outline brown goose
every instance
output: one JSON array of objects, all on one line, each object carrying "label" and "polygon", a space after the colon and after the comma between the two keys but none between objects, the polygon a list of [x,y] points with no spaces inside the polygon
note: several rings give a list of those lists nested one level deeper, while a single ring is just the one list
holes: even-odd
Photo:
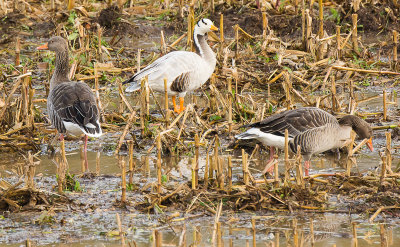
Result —
[{"label": "brown goose", "polygon": [[[208,44],[205,37],[207,33],[213,30],[219,30],[214,26],[212,21],[208,19],[201,19],[194,27],[193,39],[195,44],[196,52],[180,51],[171,52],[161,57],[121,84],[129,84],[125,92],[132,92],[140,89],[142,79],[148,76],[148,85],[154,90],[160,92],[164,92],[164,78],[167,78],[168,94],[172,95],[172,99],[175,112],[179,113],[185,109],[184,105],[184,97],[188,91],[192,91],[202,86],[210,77],[214,71],[216,64],[216,58],[214,53]],[[180,108],[178,109],[176,105],[176,96],[179,96]]]},{"label": "brown goose", "polygon": [[56,36],[51,38],[47,43],[36,48],[39,50],[49,50],[55,52],[55,67],[54,72],[50,81],[50,92],[47,101],[47,109],[50,120],[52,124],[61,135],[60,139],[64,139],[64,134],[69,134],[76,135],[85,134],[84,153],[86,170],[88,170],[87,152],[87,142],[88,136],[93,137],[98,137],[102,135],[102,130],[99,121],[99,113],[94,95],[90,87],[86,83],[72,81],[68,78],[69,66],[69,61],[68,44],[66,40],[61,37]]},{"label": "brown goose", "polygon": [[[271,146],[270,160],[273,158],[274,148],[284,149],[284,135],[285,129],[288,129],[290,147],[293,153],[297,151],[297,146],[301,145],[301,152],[305,161],[305,172],[307,176],[310,163],[311,155],[323,152],[328,150],[342,147],[350,138],[352,128],[361,139],[369,139],[367,145],[373,152],[372,139],[372,129],[367,122],[356,116],[350,115],[345,116],[338,121],[334,116],[316,107],[304,107],[279,113],[269,117],[259,122],[244,126],[245,127],[252,127],[245,132],[235,136],[238,139],[257,139],[267,146]],[[263,172],[271,172],[271,170],[264,170]]]}]

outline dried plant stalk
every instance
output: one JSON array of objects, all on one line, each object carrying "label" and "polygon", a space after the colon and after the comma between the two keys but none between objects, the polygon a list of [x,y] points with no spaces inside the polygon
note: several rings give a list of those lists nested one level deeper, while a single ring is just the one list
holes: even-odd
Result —
[{"label": "dried plant stalk", "polygon": [[207,152],[206,157],[206,161],[204,173],[204,187],[207,191],[208,183],[209,173],[210,161],[210,157],[208,151]]},{"label": "dried plant stalk", "polygon": [[268,25],[268,20],[266,14],[266,12],[264,11],[262,12],[262,16],[263,32],[263,40],[266,40],[267,39],[267,35],[268,29],[267,31]]},{"label": "dried plant stalk", "polygon": [[36,165],[40,163],[38,160],[38,162],[34,162],[34,157],[31,153],[31,151],[29,151],[28,154],[28,161],[25,172],[25,181],[26,187],[31,189],[35,189],[35,185],[34,180],[36,169]]},{"label": "dried plant stalk", "polygon": [[333,74],[331,77],[331,87],[332,103],[332,112],[336,112],[340,110],[340,108],[339,110],[337,104],[336,91],[336,87],[335,78]]},{"label": "dried plant stalk", "polygon": [[31,72],[29,72],[22,75],[18,76],[14,82],[14,85],[10,92],[9,91],[8,96],[4,103],[4,108],[3,106],[0,110],[0,119],[3,119],[3,117],[6,111],[10,105],[11,100],[13,97],[15,92],[18,88],[23,80],[26,76],[30,76],[31,74]]},{"label": "dried plant stalk", "polygon": [[101,150],[97,151],[96,156],[96,175],[99,176],[100,174],[100,153],[101,155],[100,151]]},{"label": "dried plant stalk", "polygon": [[290,167],[289,156],[289,152],[288,139],[289,141],[288,131],[289,130],[285,129],[285,146],[284,150],[285,162],[285,168],[284,181],[285,185],[288,185],[290,179],[289,172]]},{"label": "dried plant stalk", "polygon": [[167,78],[164,78],[164,89],[165,105],[164,104],[165,112],[165,120],[166,128],[168,128],[169,124],[169,114],[170,116],[169,110],[168,93],[168,91]]},{"label": "dried plant stalk", "polygon": [[232,90],[232,78],[230,77],[228,77],[228,110],[228,132],[231,133],[232,131],[233,120],[232,119],[232,97],[233,99]]},{"label": "dried plant stalk", "polygon": [[65,176],[67,169],[67,162],[65,150],[65,144],[64,139],[62,136],[60,144],[61,154],[61,158],[58,163],[57,172],[58,178],[57,176],[58,186],[58,193],[61,194],[63,193],[64,186],[65,180]]},{"label": "dried plant stalk", "polygon": [[155,244],[156,247],[162,247],[162,232],[158,231],[159,230],[154,230]]},{"label": "dried plant stalk", "polygon": [[341,35],[340,37],[341,30],[341,26],[338,26],[337,24],[336,29],[336,39],[337,51],[336,56],[337,54],[337,59],[340,60],[342,56],[341,45]]},{"label": "dried plant stalk", "polygon": [[389,71],[370,70],[369,70],[353,68],[338,66],[332,66],[332,69],[340,70],[351,71],[363,73],[375,74],[379,74],[381,75],[385,74],[392,75],[400,75],[400,73],[399,72]]},{"label": "dried plant stalk", "polygon": [[82,173],[86,172],[86,168],[84,154],[84,144],[81,144],[80,147],[80,155],[81,167],[81,171]]},{"label": "dried plant stalk", "polygon": [[140,72],[141,68],[141,49],[138,49],[137,60],[137,72]]},{"label": "dried plant stalk", "polygon": [[129,156],[129,184],[131,185],[133,184],[133,180],[134,164],[134,159],[133,155],[134,147],[133,142],[132,140],[128,140],[128,144]]},{"label": "dried plant stalk", "polygon": [[69,11],[73,9],[75,6],[75,0],[68,0],[68,9]]},{"label": "dried plant stalk", "polygon": [[145,103],[146,105],[145,100],[145,81],[143,78],[141,81],[141,87],[140,100],[141,104],[140,113],[140,120],[141,136],[144,137],[145,133]]},{"label": "dried plant stalk", "polygon": [[96,62],[94,65],[95,87],[95,93],[97,106],[99,110],[100,114],[101,122],[105,122],[104,113],[101,102],[100,97],[99,90],[98,69],[98,65]]},{"label": "dried plant stalk", "polygon": [[224,42],[224,27],[223,22],[224,24],[223,19],[223,15],[221,12],[220,17],[220,31],[219,29],[220,33],[220,42],[222,46]]},{"label": "dried plant stalk", "polygon": [[[28,106],[29,101],[28,96],[28,90],[30,82],[30,77],[25,77],[23,80],[21,92],[21,97],[23,105],[22,108],[22,115],[25,120],[25,125],[27,121],[27,116],[29,111]],[[26,70],[24,67],[24,72],[25,74]]]},{"label": "dried plant stalk", "polygon": [[218,153],[219,145],[219,139],[218,135],[215,135],[214,150],[214,154],[213,161],[215,162],[212,162],[213,166],[213,167],[212,171],[217,170],[216,176],[218,179],[219,173],[219,168],[218,164],[219,160],[219,151]]},{"label": "dried plant stalk", "polygon": [[308,9],[307,8],[305,13],[306,23],[306,34],[305,39],[306,47],[306,51],[309,52],[313,49],[311,49],[311,44],[312,26],[312,17],[310,15],[310,10]]},{"label": "dried plant stalk", "polygon": [[386,90],[383,90],[383,121],[386,121],[387,119],[387,95]]},{"label": "dried plant stalk", "polygon": [[124,233],[122,229],[122,226],[119,213],[118,214],[117,212],[116,217],[119,233],[119,235],[121,239],[121,242],[122,246],[126,246],[125,244],[125,240]]},{"label": "dried plant stalk", "polygon": [[163,30],[161,30],[161,35],[160,33],[161,38],[160,43],[161,43],[160,47],[161,53],[161,55],[165,55],[167,52],[167,46],[165,41],[164,34]]},{"label": "dried plant stalk", "polygon": [[230,191],[232,188],[232,157],[230,156],[228,156],[228,190]]},{"label": "dried plant stalk", "polygon": [[323,21],[323,5],[322,0],[318,0],[319,6],[319,30],[318,35],[320,42],[319,40],[317,55],[317,59],[320,60],[324,57],[323,50],[324,46],[323,45],[323,41],[320,40],[322,40],[324,36]]},{"label": "dried plant stalk", "polygon": [[294,246],[298,247],[299,246],[299,242],[298,231],[297,219],[293,219],[292,222],[293,236],[293,240]]},{"label": "dried plant stalk", "polygon": [[239,55],[239,26],[237,24],[234,26],[235,34],[235,39],[236,45],[235,54],[235,58],[238,59]]},{"label": "dried plant stalk", "polygon": [[306,19],[305,4],[305,0],[302,0],[302,44],[303,50],[306,50],[307,45],[306,40],[307,40],[306,37]]},{"label": "dried plant stalk", "polygon": [[285,84],[283,84],[286,95],[286,106],[287,110],[290,110],[292,105],[292,99],[290,93],[290,92],[292,88],[292,84],[289,77],[289,73],[287,72],[285,72],[284,75],[285,80]]},{"label": "dried plant stalk", "polygon": [[160,194],[161,194],[162,190],[162,180],[161,163],[161,151],[162,153],[161,146],[161,136],[160,133],[157,137],[156,141],[157,151],[157,182],[158,180],[157,187],[157,193]]},{"label": "dried plant stalk", "polygon": [[253,247],[256,247],[256,220],[254,217],[251,219],[252,229],[252,233]]},{"label": "dried plant stalk", "polygon": [[[301,147],[299,146],[297,146],[296,163],[296,182],[298,186],[300,186],[304,187],[304,181],[302,168],[302,164]],[[308,172],[306,169],[306,176],[308,176]]]},{"label": "dried plant stalk", "polygon": [[352,37],[353,49],[356,54],[360,55],[359,51],[358,40],[357,29],[357,25],[358,15],[356,14],[352,14]]},{"label": "dried plant stalk", "polygon": [[381,223],[380,226],[380,231],[381,245],[382,247],[386,247],[388,246],[387,241],[386,233],[384,223]]},{"label": "dried plant stalk", "polygon": [[123,98],[123,91],[122,84],[120,81],[118,84],[119,95],[119,99],[120,97],[119,102],[118,112],[121,116],[124,112],[125,104]]},{"label": "dried plant stalk", "polygon": [[102,29],[100,25],[98,23],[97,25],[97,30],[98,46],[98,56],[101,62],[102,46]]},{"label": "dried plant stalk", "polygon": [[248,164],[247,160],[248,154],[244,151],[246,150],[242,149],[242,159],[243,175],[243,181],[245,185],[249,185],[249,181]]},{"label": "dried plant stalk", "polygon": [[195,159],[194,176],[194,187],[197,188],[198,184],[198,177],[199,166],[200,146],[200,142],[198,134],[195,134]]},{"label": "dried plant stalk", "polygon": [[126,171],[125,160],[123,156],[119,155],[119,163],[122,171],[121,174],[121,178],[122,182],[121,189],[122,192],[121,197],[121,203],[126,203]]},{"label": "dried plant stalk", "polygon": [[226,189],[225,188],[225,177],[223,168],[224,166],[223,164],[225,163],[222,161],[224,161],[222,157],[219,157],[218,162],[218,175],[217,179],[219,188],[222,190]]},{"label": "dried plant stalk", "polygon": [[352,246],[356,247],[358,246],[357,233],[357,224],[356,222],[352,222],[352,230],[353,238],[352,242],[353,240],[353,244]]},{"label": "dried plant stalk", "polygon": [[311,246],[314,246],[315,245],[315,241],[314,228],[313,219],[310,219],[310,240]]},{"label": "dried plant stalk", "polygon": [[149,114],[150,106],[150,91],[148,81],[148,76],[146,76],[145,79],[145,89],[144,93],[145,99],[145,106],[146,122],[149,118],[150,112]]},{"label": "dried plant stalk", "polygon": [[391,169],[392,165],[392,161],[391,146],[392,140],[391,136],[391,132],[385,132],[386,140],[386,147],[385,151],[386,161],[386,168],[389,173],[393,173]]},{"label": "dried plant stalk", "polygon": [[115,153],[116,156],[118,154],[120,149],[127,134],[131,126],[136,115],[136,112],[132,112],[130,115],[126,125],[120,137],[118,142],[117,147],[114,153]]},{"label": "dried plant stalk", "polygon": [[350,176],[351,169],[352,167],[355,162],[355,157],[353,157],[353,153],[352,152],[354,144],[355,136],[356,138],[356,133],[353,131],[351,131],[350,142],[347,148],[348,148],[348,153],[346,169],[346,175],[349,176]]},{"label": "dried plant stalk", "polygon": [[381,167],[380,182],[382,183],[385,179],[387,175],[387,167],[386,162],[387,160],[385,156],[384,157],[384,153],[379,153],[379,154],[381,158],[381,163],[382,161]]},{"label": "dried plant stalk", "polygon": [[193,32],[193,27],[195,23],[194,22],[194,7],[192,3],[189,8],[188,20],[187,21],[188,26],[187,30],[188,28],[187,34],[188,32],[187,39],[187,45],[191,47],[193,46],[192,42]]},{"label": "dried plant stalk", "polygon": [[[35,89],[31,88],[31,83],[29,89],[28,106],[28,114],[26,124],[27,127],[32,129],[33,130],[35,126],[34,121],[34,109],[33,100],[35,93]],[[31,78],[30,77],[29,82],[31,82]]]},{"label": "dried plant stalk", "polygon": [[20,37],[17,37],[16,40],[15,56],[15,66],[19,66],[20,64]]},{"label": "dried plant stalk", "polygon": [[393,30],[393,44],[394,42],[393,49],[393,65],[394,63],[393,69],[396,69],[398,60],[398,55],[397,51],[398,45],[398,32],[395,30]]},{"label": "dried plant stalk", "polygon": [[278,231],[276,232],[275,233],[275,239],[273,247],[274,246],[279,247],[280,245],[279,238],[280,240],[280,232]]}]

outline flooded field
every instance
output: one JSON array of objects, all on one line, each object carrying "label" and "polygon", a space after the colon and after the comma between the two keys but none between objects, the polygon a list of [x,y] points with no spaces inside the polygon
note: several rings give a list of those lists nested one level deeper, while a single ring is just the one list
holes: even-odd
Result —
[{"label": "flooded field", "polygon": [[[48,2],[4,0],[0,2],[0,155],[0,246],[294,246],[400,246],[400,160],[398,140],[400,66],[397,52],[400,8],[396,0],[357,5],[357,1],[229,1],[225,2],[145,1],[110,2],[86,1]],[[258,141],[237,140],[235,136],[247,130],[244,126],[287,111],[311,106],[318,107],[338,118],[351,114],[365,120],[372,128],[373,152],[366,147],[367,139],[346,140],[339,154],[334,150],[312,155],[309,175],[304,174],[305,153],[294,154],[289,147],[278,152],[270,164],[270,149]],[[172,110],[171,92],[163,93],[154,91],[144,83],[139,92],[127,93],[122,82],[160,57],[175,50],[196,51],[197,45],[192,28],[202,25],[202,18],[209,18],[220,31],[208,34],[208,43],[216,56],[216,66],[213,74],[204,85],[186,95],[184,101],[185,110],[177,113]],[[69,57],[68,78],[85,82],[93,90],[103,135],[88,140],[87,157],[89,170],[85,170],[83,136],[66,136],[63,142],[52,125],[47,106],[51,75],[56,71],[55,53],[35,50],[57,34],[68,41]],[[268,163],[274,172],[263,174]]]}]

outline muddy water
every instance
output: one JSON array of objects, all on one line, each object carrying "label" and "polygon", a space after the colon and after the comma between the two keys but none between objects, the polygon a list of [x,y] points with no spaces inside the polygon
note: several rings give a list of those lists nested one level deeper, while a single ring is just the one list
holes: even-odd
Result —
[{"label": "muddy water", "polygon": [[[113,155],[113,146],[121,133],[110,133],[89,142],[88,158],[91,171],[96,171],[96,158],[99,152],[100,161],[99,172],[100,176],[92,179],[78,178],[83,193],[66,193],[77,204],[85,205],[72,213],[62,211],[52,215],[54,223],[38,224],[41,213],[3,213],[4,218],[0,216],[0,246],[19,246],[28,238],[38,245],[65,246],[121,246],[120,241],[114,232],[117,228],[116,213],[120,214],[127,242],[133,241],[139,246],[153,246],[153,230],[161,231],[164,245],[176,246],[185,239],[186,245],[211,246],[214,227],[214,218],[205,214],[190,214],[185,216],[192,219],[173,222],[167,225],[161,221],[167,216],[156,212],[145,214],[138,211],[133,207],[128,207],[129,211],[120,209],[113,204],[120,198],[120,170],[117,159]],[[283,212],[271,212],[266,215],[256,213],[243,212],[221,217],[222,226],[221,241],[226,246],[253,246],[253,238],[250,220],[254,216],[264,216],[256,223],[256,246],[279,242],[282,246],[292,244],[293,238],[292,220],[298,219],[299,240],[302,234],[308,247],[310,236],[309,232],[310,221],[313,221],[316,246],[348,246],[352,245],[351,222],[358,222],[357,230],[359,246],[380,246],[379,224],[368,224],[368,215],[326,214],[290,214]],[[163,170],[168,179],[167,184],[172,186],[191,179],[191,157],[184,155],[178,157],[163,157]],[[144,149],[135,151],[136,172],[134,178],[134,183],[141,187],[156,180],[155,161],[155,151],[147,154],[148,145]],[[56,165],[45,153],[48,144],[43,144],[40,164],[37,168],[36,185],[45,191],[55,191],[55,179]],[[357,167],[352,168],[356,173],[375,169],[380,161],[378,152],[384,145],[384,131],[376,131],[374,141],[375,151],[371,153],[364,147],[357,156]],[[313,156],[311,173],[326,173],[343,172],[344,157],[338,161],[335,155],[325,154]],[[81,140],[67,141],[66,146],[70,172],[78,175],[81,170],[80,150]],[[8,155],[0,160],[0,170],[2,177],[11,182],[17,182],[18,173],[15,164],[24,162],[13,155]],[[385,222],[388,233],[390,246],[397,246],[400,242],[400,220],[380,215],[375,222]],[[256,178],[261,178],[260,173],[266,164],[268,153],[264,150],[254,156],[250,164],[250,171]],[[233,155],[234,173],[234,181],[239,180],[241,175],[241,161],[240,152],[223,152],[222,157],[226,160],[228,155]],[[382,99],[378,98],[359,105],[365,111],[381,111]],[[128,192],[128,200],[134,204],[144,200],[137,190]],[[117,109],[116,93],[108,94],[109,100],[106,110]],[[198,93],[195,100],[199,108],[207,105],[207,98]],[[205,150],[201,148],[200,175],[202,177],[205,163]],[[128,97],[132,106],[137,107],[137,97]],[[373,91],[363,94],[363,97],[370,97],[380,93]],[[393,164],[399,163],[399,156],[395,152]],[[156,115],[157,107],[153,103],[150,109]],[[341,203],[339,198],[331,198],[332,203]],[[163,96],[156,94],[157,100],[162,104]],[[186,103],[193,103],[193,97],[186,97]],[[280,164],[280,173],[284,167]]]},{"label": "muddy water", "polygon": [[[146,215],[129,206],[129,211],[113,206],[114,202],[120,198],[120,170],[117,159],[113,155],[113,146],[121,133],[106,133],[103,137],[90,141],[88,157],[91,171],[96,171],[96,162],[97,150],[100,150],[100,176],[92,179],[78,179],[84,193],[66,193],[78,204],[87,205],[71,211],[55,213],[53,224],[40,224],[36,222],[42,213],[33,212],[27,213],[0,213],[0,246],[22,246],[28,237],[35,245],[52,246],[121,246],[121,241],[110,233],[117,229],[116,212],[121,215],[123,229],[126,233],[126,242],[134,241],[139,246],[154,246],[153,230],[157,229],[162,233],[164,246],[176,246],[185,238],[186,245],[211,246],[214,218],[207,215],[185,215],[189,216],[197,216],[190,220],[173,222],[169,226],[160,221],[165,217],[156,211]],[[310,246],[309,241],[310,237],[309,230],[310,221],[314,222],[315,246],[352,246],[351,222],[357,222],[358,246],[380,246],[379,225],[367,223],[368,215],[327,214],[290,214],[283,212],[271,212],[256,222],[256,247],[279,242],[281,246],[293,245],[292,219],[298,219],[299,240],[304,235],[305,246]],[[256,213],[243,212],[228,216],[223,215],[220,219],[222,223],[221,241],[224,246],[253,246],[253,239],[250,220]],[[190,179],[190,157],[184,155],[178,158],[163,157],[163,168],[169,179],[168,184],[180,183]],[[154,152],[148,155],[145,148],[135,152],[135,161],[137,168],[134,178],[134,183],[140,186],[155,181]],[[37,169],[36,185],[41,189],[54,192],[56,183],[55,178],[56,165],[45,153],[46,143],[40,156],[41,162]],[[371,153],[365,147],[357,157],[357,166],[352,170],[362,172],[375,168],[379,163],[378,150],[384,146],[384,131],[376,131],[374,141],[375,151]],[[15,154],[1,154],[0,162],[0,177],[15,183],[19,176],[17,163],[24,164],[23,158],[14,156]],[[311,173],[324,173],[343,172],[342,161],[337,161],[334,155],[313,156]],[[125,38],[121,41],[125,47],[130,47],[128,57],[134,57],[139,47],[147,52],[158,51],[155,44],[159,43],[160,37],[144,38],[136,39]],[[382,214],[377,217],[376,222],[385,222],[386,226],[389,246],[400,246],[400,219],[384,218]],[[70,173],[79,174],[81,169],[80,150],[81,141],[70,141],[66,143]],[[257,178],[261,172],[269,155],[263,151],[250,162],[251,173]],[[108,111],[117,109],[117,87],[107,88],[107,96],[102,99]],[[382,110],[382,97],[359,105],[363,110],[373,112]],[[241,173],[241,158],[238,152],[234,154],[234,178],[236,181]],[[128,191],[128,199],[134,203],[144,199],[136,191]],[[377,87],[361,96],[368,97],[381,93],[381,89]],[[196,102],[201,107],[207,104],[205,97],[201,95]],[[200,167],[204,167],[205,150],[201,151]],[[134,97],[128,97],[133,107],[138,105]],[[369,42],[363,36],[363,44],[376,41],[374,35]],[[393,164],[399,163],[399,156],[395,152]],[[340,198],[330,198],[333,203],[340,203]],[[158,102],[163,102],[163,96],[157,95]],[[153,103],[151,107],[154,115],[157,108]],[[379,57],[381,61],[387,62],[387,58]],[[186,102],[191,102],[191,97],[186,97]],[[117,56],[105,59],[113,61]],[[44,94],[38,94],[37,98],[43,98]],[[223,152],[223,157],[225,160],[228,153]],[[144,162],[148,158],[148,163]]]},{"label": "muddy water", "polygon": [[[5,246],[16,246],[27,238],[40,245],[66,246],[120,246],[120,240],[114,236],[117,228],[116,219],[116,212],[120,214],[127,241],[134,241],[139,246],[153,246],[153,230],[161,231],[164,245],[178,245],[182,239],[186,238],[187,245],[194,243],[200,246],[210,246],[214,227],[214,218],[205,214],[189,214],[185,216],[194,218],[189,220],[173,222],[166,226],[161,220],[166,217],[160,213],[144,214],[129,206],[129,211],[119,209],[113,205],[120,196],[120,170],[117,159],[106,152],[100,152],[100,176],[92,179],[78,179],[84,193],[66,193],[75,203],[86,205],[80,212],[60,212],[54,215],[55,224],[43,224],[35,223],[41,216],[37,213],[22,213],[4,214],[5,218],[0,220],[0,241]],[[367,223],[368,215],[324,214],[294,214],[271,212],[256,221],[256,246],[265,246],[265,243],[276,243],[278,237],[280,245],[285,246],[293,241],[292,220],[297,219],[298,223],[299,239],[303,233],[305,243],[309,241],[310,237],[309,231],[310,221],[314,223],[316,246],[329,246],[335,244],[339,246],[350,246],[352,242],[351,227],[351,222],[358,222],[357,230],[360,246],[380,246],[379,225]],[[253,213],[242,212],[220,218],[222,225],[221,240],[227,247],[231,242],[235,246],[253,246],[253,241],[251,222],[252,216],[261,216],[257,212]],[[189,156],[178,158],[163,157],[163,168],[168,175],[168,184],[178,183],[189,180],[191,163]],[[136,171],[133,182],[142,186],[147,183],[154,182],[156,178],[154,152],[149,156],[140,152],[135,154]],[[39,188],[50,191],[54,191],[53,187],[56,183],[54,174],[56,167],[53,161],[46,155],[40,155],[41,163],[37,169],[36,182]],[[329,172],[339,172],[343,171],[334,155],[320,155],[313,159],[313,168],[312,173]],[[377,154],[363,149],[358,158],[358,167],[353,169],[365,171],[374,168],[378,163]],[[391,237],[389,242],[400,243],[400,234],[399,219],[383,218],[379,216],[376,221],[384,221]],[[80,173],[80,151],[67,143],[67,157],[71,173]],[[268,155],[265,151],[260,153],[251,163],[251,171],[256,178],[261,170]],[[236,155],[233,159],[235,181],[241,173],[241,157]],[[95,167],[97,152],[89,151],[88,156],[91,171],[95,171]],[[136,191],[128,191],[128,200],[134,203],[143,200]],[[10,181],[15,181],[15,175],[12,170],[12,166],[7,165],[4,171]],[[96,150],[99,143],[93,141],[89,146],[91,150]],[[204,167],[205,160],[200,158],[200,168]],[[340,203],[337,198],[331,198],[332,203]],[[143,161],[149,159],[148,165]],[[397,246],[393,244],[388,246]]]},{"label": "muddy water", "polygon": [[[336,214],[312,214],[300,215],[296,214],[290,215],[284,213],[264,215],[256,221],[256,227],[255,240],[253,240],[253,232],[250,221],[255,214],[242,213],[220,218],[222,224],[220,235],[215,234],[215,239],[224,245],[218,246],[263,246],[267,244],[278,243],[282,246],[293,245],[294,233],[292,225],[294,219],[298,220],[297,231],[297,236],[306,246],[310,246],[310,220],[314,226],[314,232],[315,246],[351,246],[353,242],[351,222],[357,223],[358,246],[380,246],[379,224],[369,224],[364,217],[360,217],[356,215]],[[103,212],[77,215],[60,214],[67,223],[62,227],[56,225],[52,227],[48,226],[41,226],[26,233],[27,229],[21,230],[24,224],[14,223],[13,235],[7,227],[2,229],[1,234],[10,234],[2,246],[22,246],[18,244],[8,244],[9,240],[19,242],[17,238],[24,239],[28,237],[39,245],[48,246],[121,246],[120,238],[106,234],[117,229],[114,216],[115,212]],[[139,246],[154,246],[153,229],[157,229],[162,235],[163,246],[177,246],[184,241],[187,246],[211,246],[214,232],[213,217],[205,216],[183,222],[172,223],[168,226],[157,226],[158,216],[133,213],[126,213],[120,212],[123,228],[126,234],[125,242],[134,242]],[[399,219],[386,220],[386,228],[389,246],[398,246],[400,239]],[[27,217],[24,219],[20,218],[15,220],[31,220]],[[63,244],[53,244],[59,241],[64,242]],[[4,236],[0,236],[4,241]]]}]

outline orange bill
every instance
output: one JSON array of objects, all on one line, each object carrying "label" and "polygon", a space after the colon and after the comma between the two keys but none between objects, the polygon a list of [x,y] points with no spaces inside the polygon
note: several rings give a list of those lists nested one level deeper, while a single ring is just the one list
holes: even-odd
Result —
[{"label": "orange bill", "polygon": [[48,43],[46,43],[41,46],[37,47],[37,50],[47,50],[48,48]]},{"label": "orange bill", "polygon": [[367,146],[371,151],[372,153],[374,149],[373,146],[372,141],[372,137],[371,137],[366,144]]},{"label": "orange bill", "polygon": [[212,24],[210,29],[214,31],[218,31],[219,29],[215,26],[213,25]]}]

